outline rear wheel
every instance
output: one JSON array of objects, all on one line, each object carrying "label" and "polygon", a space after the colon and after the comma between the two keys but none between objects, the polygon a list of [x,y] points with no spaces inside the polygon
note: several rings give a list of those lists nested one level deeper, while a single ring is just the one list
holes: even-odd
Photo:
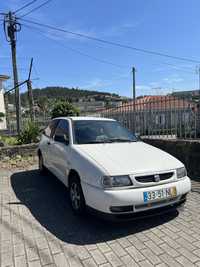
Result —
[{"label": "rear wheel", "polygon": [[70,203],[73,210],[76,214],[83,214],[85,211],[85,201],[81,185],[79,178],[76,176],[75,176],[71,178],[69,184],[69,191]]}]

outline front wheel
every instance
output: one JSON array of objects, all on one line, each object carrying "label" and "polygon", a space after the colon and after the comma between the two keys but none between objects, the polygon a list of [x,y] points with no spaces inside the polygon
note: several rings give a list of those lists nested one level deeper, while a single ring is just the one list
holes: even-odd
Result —
[{"label": "front wheel", "polygon": [[71,206],[74,212],[79,215],[84,213],[85,211],[85,201],[82,189],[81,184],[78,178],[76,177],[74,178],[72,178],[69,184],[69,194]]}]

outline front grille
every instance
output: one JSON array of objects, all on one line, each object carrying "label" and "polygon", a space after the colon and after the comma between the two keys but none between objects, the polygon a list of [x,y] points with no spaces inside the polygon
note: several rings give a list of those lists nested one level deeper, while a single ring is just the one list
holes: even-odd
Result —
[{"label": "front grille", "polygon": [[153,175],[137,176],[135,178],[138,182],[142,183],[146,183],[157,182],[169,179],[173,176],[174,172],[170,172],[166,173],[163,173],[159,174],[159,178],[157,181],[156,176],[158,176],[157,174]]}]

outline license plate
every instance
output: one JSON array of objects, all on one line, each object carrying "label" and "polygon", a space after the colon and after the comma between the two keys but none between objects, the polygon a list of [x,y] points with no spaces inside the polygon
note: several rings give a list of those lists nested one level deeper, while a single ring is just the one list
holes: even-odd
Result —
[{"label": "license plate", "polygon": [[144,201],[145,203],[148,202],[152,201],[157,200],[163,199],[176,197],[177,194],[176,187],[170,187],[172,188],[167,188],[151,191],[143,192]]}]

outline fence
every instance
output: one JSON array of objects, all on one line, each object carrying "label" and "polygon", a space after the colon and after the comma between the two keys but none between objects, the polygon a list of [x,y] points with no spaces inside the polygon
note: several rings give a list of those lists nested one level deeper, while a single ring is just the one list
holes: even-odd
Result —
[{"label": "fence", "polygon": [[194,101],[189,100],[185,98],[179,98],[171,95],[169,96],[150,96],[142,97],[131,102],[122,105],[116,108],[111,108],[103,109],[98,111],[94,114],[89,114],[92,115],[116,119],[133,132],[140,134],[142,136],[156,138],[154,137],[165,138],[199,138],[198,124],[199,126],[199,105]]},{"label": "fence", "polygon": [[[4,132],[4,133],[13,135],[17,134],[17,129],[16,112],[16,108],[14,103],[14,99],[9,99],[9,101],[6,105],[6,129],[5,129],[0,132]],[[38,126],[42,129],[47,125],[50,120],[49,114],[34,107],[35,121]],[[28,121],[30,121],[31,116],[29,107],[25,108],[23,107],[21,110],[21,129],[23,130]]]},{"label": "fence", "polygon": [[[87,113],[82,113],[82,115],[98,116],[116,119],[133,132],[137,133],[144,137],[153,138],[178,138],[187,139],[185,138],[193,139],[200,138],[200,117],[199,100],[192,100],[187,98],[169,95],[165,96],[147,96],[138,98],[134,101],[129,102],[117,107],[100,109],[95,112]],[[16,133],[16,121],[15,108],[13,103],[9,103],[9,108],[7,114],[7,123],[8,133]],[[40,110],[35,110],[36,121],[40,128],[44,128],[50,119],[47,114],[46,114]],[[22,128],[30,118],[30,111],[24,109],[22,112]]]}]

